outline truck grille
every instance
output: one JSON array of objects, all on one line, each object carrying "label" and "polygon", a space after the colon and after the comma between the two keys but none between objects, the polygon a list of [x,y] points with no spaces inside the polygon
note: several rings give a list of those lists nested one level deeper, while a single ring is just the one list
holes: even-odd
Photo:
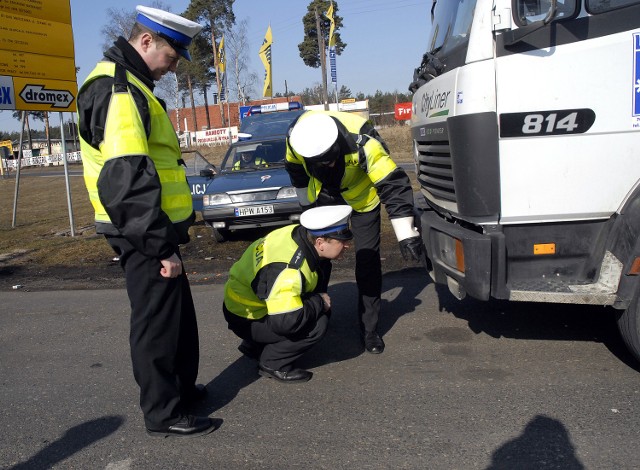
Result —
[{"label": "truck grille", "polygon": [[448,141],[422,141],[416,140],[416,145],[419,163],[418,173],[417,177],[421,187],[427,190],[436,198],[457,203],[454,185],[450,149]]}]

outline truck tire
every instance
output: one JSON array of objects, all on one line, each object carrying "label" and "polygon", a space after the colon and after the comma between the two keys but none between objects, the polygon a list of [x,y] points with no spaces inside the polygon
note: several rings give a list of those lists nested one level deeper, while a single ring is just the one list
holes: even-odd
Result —
[{"label": "truck tire", "polygon": [[226,241],[228,237],[228,232],[224,229],[219,229],[213,228],[213,237],[216,242],[221,243]]},{"label": "truck tire", "polygon": [[628,308],[619,314],[617,321],[618,328],[625,344],[636,360],[640,362],[640,288],[636,288],[635,294]]}]

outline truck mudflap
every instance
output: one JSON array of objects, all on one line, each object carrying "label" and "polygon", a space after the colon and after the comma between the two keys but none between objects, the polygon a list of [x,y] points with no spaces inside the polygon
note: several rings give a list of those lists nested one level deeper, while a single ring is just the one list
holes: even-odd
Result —
[{"label": "truck mudflap", "polygon": [[481,300],[489,300],[491,292],[491,238],[487,235],[478,233],[458,225],[447,222],[432,210],[425,210],[420,217],[423,241],[432,265],[431,276],[435,282],[447,285],[454,296],[460,299],[464,298],[466,294]]}]

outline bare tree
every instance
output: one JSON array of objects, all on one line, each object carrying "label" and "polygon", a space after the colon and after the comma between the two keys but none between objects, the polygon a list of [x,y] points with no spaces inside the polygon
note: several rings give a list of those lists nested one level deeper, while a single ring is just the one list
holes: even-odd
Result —
[{"label": "bare tree", "polygon": [[[28,143],[29,149],[33,149],[32,134],[29,121],[29,115],[33,115],[34,111],[24,111],[25,115],[24,127],[26,128],[27,133]],[[22,115],[23,111],[15,110],[12,114],[14,118],[21,121],[22,119]],[[23,130],[20,131],[23,132]]]},{"label": "bare tree", "polygon": [[[102,53],[106,52],[120,36],[128,39],[135,22],[137,14],[136,9],[109,7],[106,16],[108,21],[101,29],[101,33],[104,39],[102,47]],[[174,79],[166,75],[158,82],[159,96],[168,101],[172,98],[174,85],[173,83]],[[149,6],[171,12],[171,6],[160,0],[154,0]],[[170,91],[168,95],[163,94],[167,91]]]},{"label": "bare tree", "polygon": [[[128,39],[136,19],[137,13],[135,9],[111,7],[107,9],[106,15],[108,22],[100,29],[104,39],[102,47],[104,52],[112,46],[119,36]],[[149,6],[171,12],[171,6],[159,0],[153,0]]]},{"label": "bare tree", "polygon": [[248,33],[248,20],[243,20],[233,28],[228,31],[226,39],[227,59],[227,74],[231,74],[232,80],[231,88],[235,90],[237,100],[245,104],[255,92],[254,87],[259,79],[258,75],[254,72],[249,71],[250,60],[248,56],[249,45],[247,41]]},{"label": "bare tree", "polygon": [[[185,13],[188,18],[205,24],[204,30],[210,34],[211,40],[212,51],[214,62],[214,69],[218,71],[218,45],[225,32],[229,30],[235,22],[235,16],[233,12],[233,4],[235,0],[191,0],[190,4]],[[221,100],[219,100],[219,106],[222,125],[225,126],[225,118]],[[220,75],[216,74],[216,82],[219,94],[221,89]]]}]

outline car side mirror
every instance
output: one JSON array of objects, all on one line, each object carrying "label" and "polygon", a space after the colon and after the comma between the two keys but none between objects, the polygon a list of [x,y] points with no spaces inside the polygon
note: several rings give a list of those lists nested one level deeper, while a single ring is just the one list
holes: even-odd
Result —
[{"label": "car side mirror", "polygon": [[214,165],[209,164],[211,165],[207,165],[204,169],[200,170],[199,176],[204,177],[212,178],[217,174],[217,170]]}]

